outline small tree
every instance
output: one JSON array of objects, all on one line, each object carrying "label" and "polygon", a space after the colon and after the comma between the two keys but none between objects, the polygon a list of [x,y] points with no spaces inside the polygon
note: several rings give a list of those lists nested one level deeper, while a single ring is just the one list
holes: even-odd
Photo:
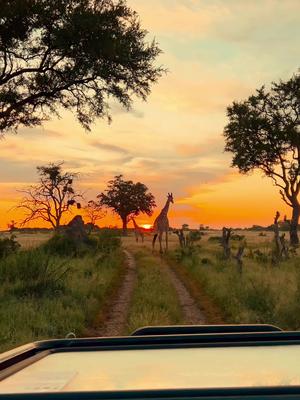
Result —
[{"label": "small tree", "polygon": [[36,168],[39,176],[39,181],[36,185],[32,185],[27,189],[20,191],[25,194],[18,207],[19,208],[24,210],[26,216],[21,224],[24,225],[33,220],[42,220],[50,224],[54,229],[58,229],[60,227],[62,216],[68,212],[72,206],[76,205],[78,209],[82,207],[78,200],[83,196],[74,190],[74,179],[78,176],[75,173],[62,171],[62,164],[54,164],[52,163],[47,166],[40,166]]},{"label": "small tree", "polygon": [[102,205],[93,200],[90,200],[86,205],[84,208],[84,213],[87,219],[89,224],[91,225],[92,229],[96,226],[97,221],[98,221],[105,217],[106,213],[103,209]]},{"label": "small tree", "polygon": [[82,126],[88,129],[95,118],[110,117],[108,100],[115,99],[128,110],[131,106],[134,95],[145,100],[150,92],[152,84],[156,82],[163,72],[161,67],[153,64],[161,51],[155,41],[147,42],[147,31],[141,28],[140,21],[136,12],[129,7],[124,0],[1,0],[0,31],[0,133],[12,129],[17,129],[20,125],[33,126],[39,125],[53,114],[57,115],[61,108],[72,110]]},{"label": "small tree", "polygon": [[131,180],[125,181],[121,174],[108,182],[108,186],[106,191],[98,195],[100,204],[112,209],[115,213],[119,215],[122,221],[123,230],[123,234],[126,234],[127,230],[127,224],[131,216],[136,216],[143,212],[148,215],[152,215],[153,209],[156,206],[154,196],[150,193],[145,185],[139,182],[135,183]]},{"label": "small tree", "polygon": [[270,92],[263,87],[243,102],[235,102],[229,107],[227,112],[229,120],[224,132],[226,143],[225,151],[233,153],[232,166],[238,168],[241,173],[247,173],[256,169],[260,169],[267,176],[271,178],[277,187],[284,202],[293,209],[290,226],[290,242],[294,245],[299,243],[297,230],[300,213],[300,205],[298,197],[300,190],[300,74],[296,74],[286,82],[273,83]]}]

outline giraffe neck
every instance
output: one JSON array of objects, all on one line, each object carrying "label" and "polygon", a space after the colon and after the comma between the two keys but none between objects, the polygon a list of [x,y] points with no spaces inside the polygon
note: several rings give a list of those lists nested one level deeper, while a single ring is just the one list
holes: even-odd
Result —
[{"label": "giraffe neck", "polygon": [[167,216],[169,208],[170,203],[169,198],[166,203],[166,204],[162,210],[160,214],[162,216]]},{"label": "giraffe neck", "polygon": [[138,228],[138,226],[134,218],[132,218],[133,223],[135,228]]}]

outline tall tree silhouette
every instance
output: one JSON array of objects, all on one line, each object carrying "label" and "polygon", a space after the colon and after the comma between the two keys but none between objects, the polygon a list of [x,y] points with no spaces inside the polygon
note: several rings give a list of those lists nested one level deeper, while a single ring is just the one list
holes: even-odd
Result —
[{"label": "tall tree silhouette", "polygon": [[292,208],[292,214],[290,222],[290,240],[293,245],[299,244],[299,240],[297,231],[300,213],[299,193],[300,189],[300,74],[298,73],[286,82],[272,83],[271,88],[268,92],[265,87],[260,88],[257,92],[246,100],[241,102],[234,102],[228,109],[229,122],[224,131],[226,143],[225,151],[233,153],[232,166],[237,167],[241,173],[247,173],[259,168],[266,176],[270,177],[278,188],[283,201]]},{"label": "tall tree silhouette", "polygon": [[127,230],[127,224],[130,218],[130,217],[139,215],[140,213],[144,213],[148,215],[152,215],[153,209],[156,206],[154,196],[148,190],[147,186],[139,182],[135,183],[130,180],[124,180],[122,175],[118,175],[112,180],[108,182],[107,190],[97,196],[101,205],[111,208],[115,213],[119,215],[122,221],[123,230],[123,234],[126,234]]},{"label": "tall tree silhouette", "polygon": [[127,6],[124,0],[1,0],[0,13],[0,133],[21,126],[35,126],[48,119],[62,108],[72,110],[83,127],[88,129],[95,118],[110,117],[108,99],[115,99],[127,109],[131,107],[133,94],[145,100],[150,91],[151,86],[161,75],[164,69],[154,66],[154,62],[161,51],[155,41],[148,43],[146,39],[147,31],[141,28],[137,13]]}]

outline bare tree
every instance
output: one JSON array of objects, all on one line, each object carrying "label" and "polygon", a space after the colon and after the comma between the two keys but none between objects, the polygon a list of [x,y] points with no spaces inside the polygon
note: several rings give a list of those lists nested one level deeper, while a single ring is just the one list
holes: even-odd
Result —
[{"label": "bare tree", "polygon": [[24,210],[25,214],[25,217],[21,223],[23,225],[35,220],[42,220],[50,224],[54,229],[58,229],[60,227],[62,216],[70,210],[71,206],[75,206],[79,209],[81,206],[79,200],[83,196],[78,192],[76,192],[73,186],[74,180],[78,176],[74,172],[62,172],[62,163],[56,164],[51,163],[47,166],[40,166],[36,168],[39,176],[39,181],[36,185],[32,185],[26,189],[21,191],[25,195],[17,208]]},{"label": "bare tree", "polygon": [[226,259],[230,259],[231,255],[231,250],[230,245],[229,243],[232,231],[232,229],[230,228],[223,227],[222,231],[222,235],[221,246],[223,247],[224,253],[224,258]]},{"label": "bare tree", "polygon": [[244,251],[247,243],[243,242],[239,245],[237,252],[237,254],[233,256],[237,262],[238,270],[241,275],[243,271],[243,262],[242,257],[243,259]]},{"label": "bare tree", "polygon": [[101,205],[93,200],[90,200],[84,208],[84,213],[88,221],[92,228],[96,226],[97,221],[98,221],[104,218],[107,213],[106,212]]}]

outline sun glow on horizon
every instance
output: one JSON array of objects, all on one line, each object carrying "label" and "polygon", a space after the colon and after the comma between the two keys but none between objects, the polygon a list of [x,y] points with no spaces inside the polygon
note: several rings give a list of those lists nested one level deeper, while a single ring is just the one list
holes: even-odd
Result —
[{"label": "sun glow on horizon", "polygon": [[142,224],[141,227],[147,230],[149,230],[154,226],[151,224]]}]

